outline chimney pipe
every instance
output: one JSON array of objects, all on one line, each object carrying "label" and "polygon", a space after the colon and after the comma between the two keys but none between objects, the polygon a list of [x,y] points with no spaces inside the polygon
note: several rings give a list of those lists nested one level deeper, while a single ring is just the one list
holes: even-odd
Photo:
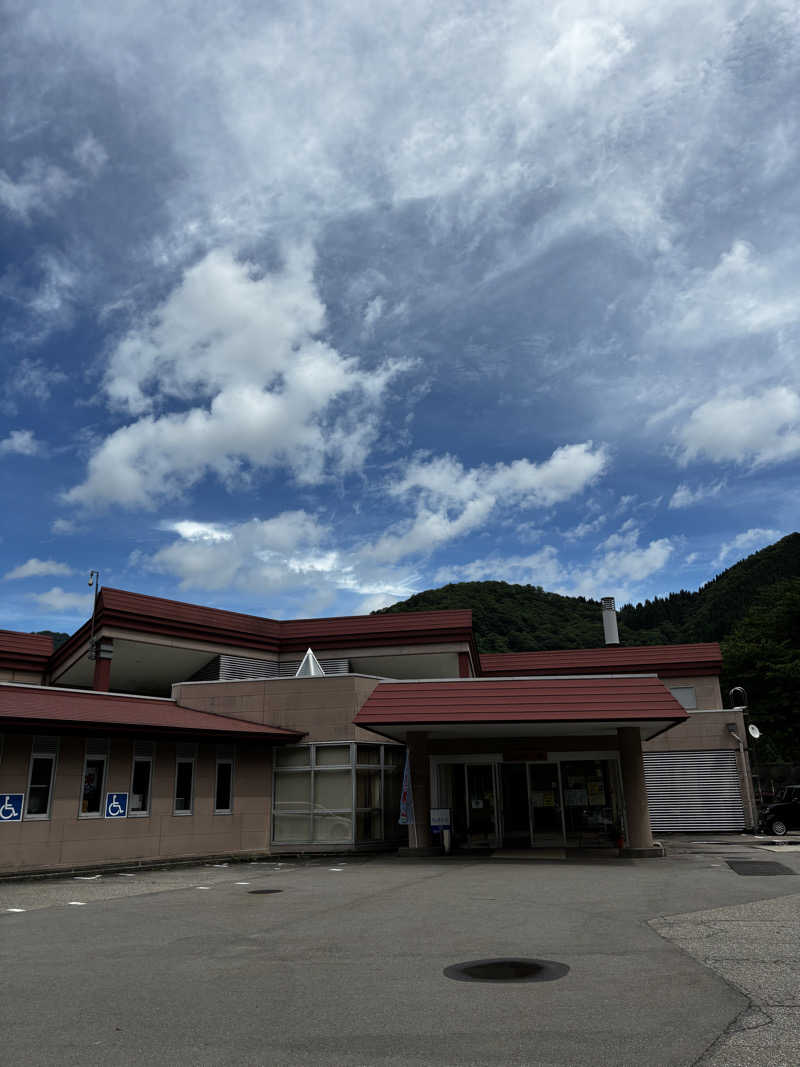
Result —
[{"label": "chimney pipe", "polygon": [[602,600],[602,611],[605,645],[619,645],[619,639],[615,606],[615,601],[613,597],[604,597]]}]

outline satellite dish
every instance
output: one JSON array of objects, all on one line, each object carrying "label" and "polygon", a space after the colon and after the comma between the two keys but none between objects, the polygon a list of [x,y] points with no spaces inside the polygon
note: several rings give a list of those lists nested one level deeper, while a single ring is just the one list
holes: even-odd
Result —
[{"label": "satellite dish", "polygon": [[748,727],[748,732],[753,739],[757,739],[761,736],[761,732],[755,724],[750,724]]}]

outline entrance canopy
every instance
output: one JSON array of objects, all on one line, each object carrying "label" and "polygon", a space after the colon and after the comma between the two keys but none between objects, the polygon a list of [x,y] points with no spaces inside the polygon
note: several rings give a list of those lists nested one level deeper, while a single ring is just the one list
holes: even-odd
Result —
[{"label": "entrance canopy", "polygon": [[401,742],[410,734],[424,731],[429,739],[582,734],[613,734],[618,727],[639,727],[643,739],[649,739],[689,717],[686,712],[656,675],[596,676],[474,679],[379,683],[356,716],[355,724]]}]

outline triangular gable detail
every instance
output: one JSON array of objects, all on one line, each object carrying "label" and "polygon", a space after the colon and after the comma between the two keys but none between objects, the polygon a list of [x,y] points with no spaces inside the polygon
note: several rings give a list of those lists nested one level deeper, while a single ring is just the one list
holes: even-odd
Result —
[{"label": "triangular gable detail", "polygon": [[311,648],[309,647],[295,675],[296,678],[305,677],[324,677],[325,673]]}]

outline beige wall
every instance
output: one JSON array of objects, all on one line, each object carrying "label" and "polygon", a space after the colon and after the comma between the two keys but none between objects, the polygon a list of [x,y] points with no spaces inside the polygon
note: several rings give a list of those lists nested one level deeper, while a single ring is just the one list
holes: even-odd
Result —
[{"label": "beige wall", "polygon": [[352,721],[378,683],[376,679],[352,675],[316,678],[269,679],[254,681],[183,683],[173,687],[173,695],[179,705],[203,711],[300,731],[305,734],[301,741],[381,741],[385,739],[354,725]]},{"label": "beige wall", "polygon": [[695,687],[696,703],[697,709],[719,709],[723,707],[719,680],[718,676],[687,676],[683,677],[666,677],[662,678],[664,685],[671,689],[679,687],[691,686]]},{"label": "beige wall", "polygon": [[[62,737],[57,758],[50,819],[0,824],[0,874],[23,870],[54,869],[111,862],[154,861],[185,857],[245,853],[268,850],[272,780],[272,757],[270,747],[252,742],[237,748],[234,759],[233,814],[214,815],[216,745],[199,744],[195,770],[193,815],[173,815],[175,744],[158,741],[155,751],[150,815],[116,819],[78,818],[86,740],[80,737]],[[0,766],[0,792],[26,792],[32,741],[31,735],[6,735]],[[105,792],[130,792],[133,741],[112,739],[107,771]]]},{"label": "beige wall", "polygon": [[36,672],[17,669],[0,669],[0,682],[11,682],[21,684],[25,684],[38,685],[42,684],[43,675],[42,672]]},{"label": "beige wall", "polygon": [[741,713],[735,713],[731,710],[688,712],[689,720],[673,727],[652,740],[643,743],[643,752],[661,752],[729,749],[738,751],[739,745],[727,729],[727,723],[735,721],[737,728],[736,733],[743,738],[747,736]]}]

